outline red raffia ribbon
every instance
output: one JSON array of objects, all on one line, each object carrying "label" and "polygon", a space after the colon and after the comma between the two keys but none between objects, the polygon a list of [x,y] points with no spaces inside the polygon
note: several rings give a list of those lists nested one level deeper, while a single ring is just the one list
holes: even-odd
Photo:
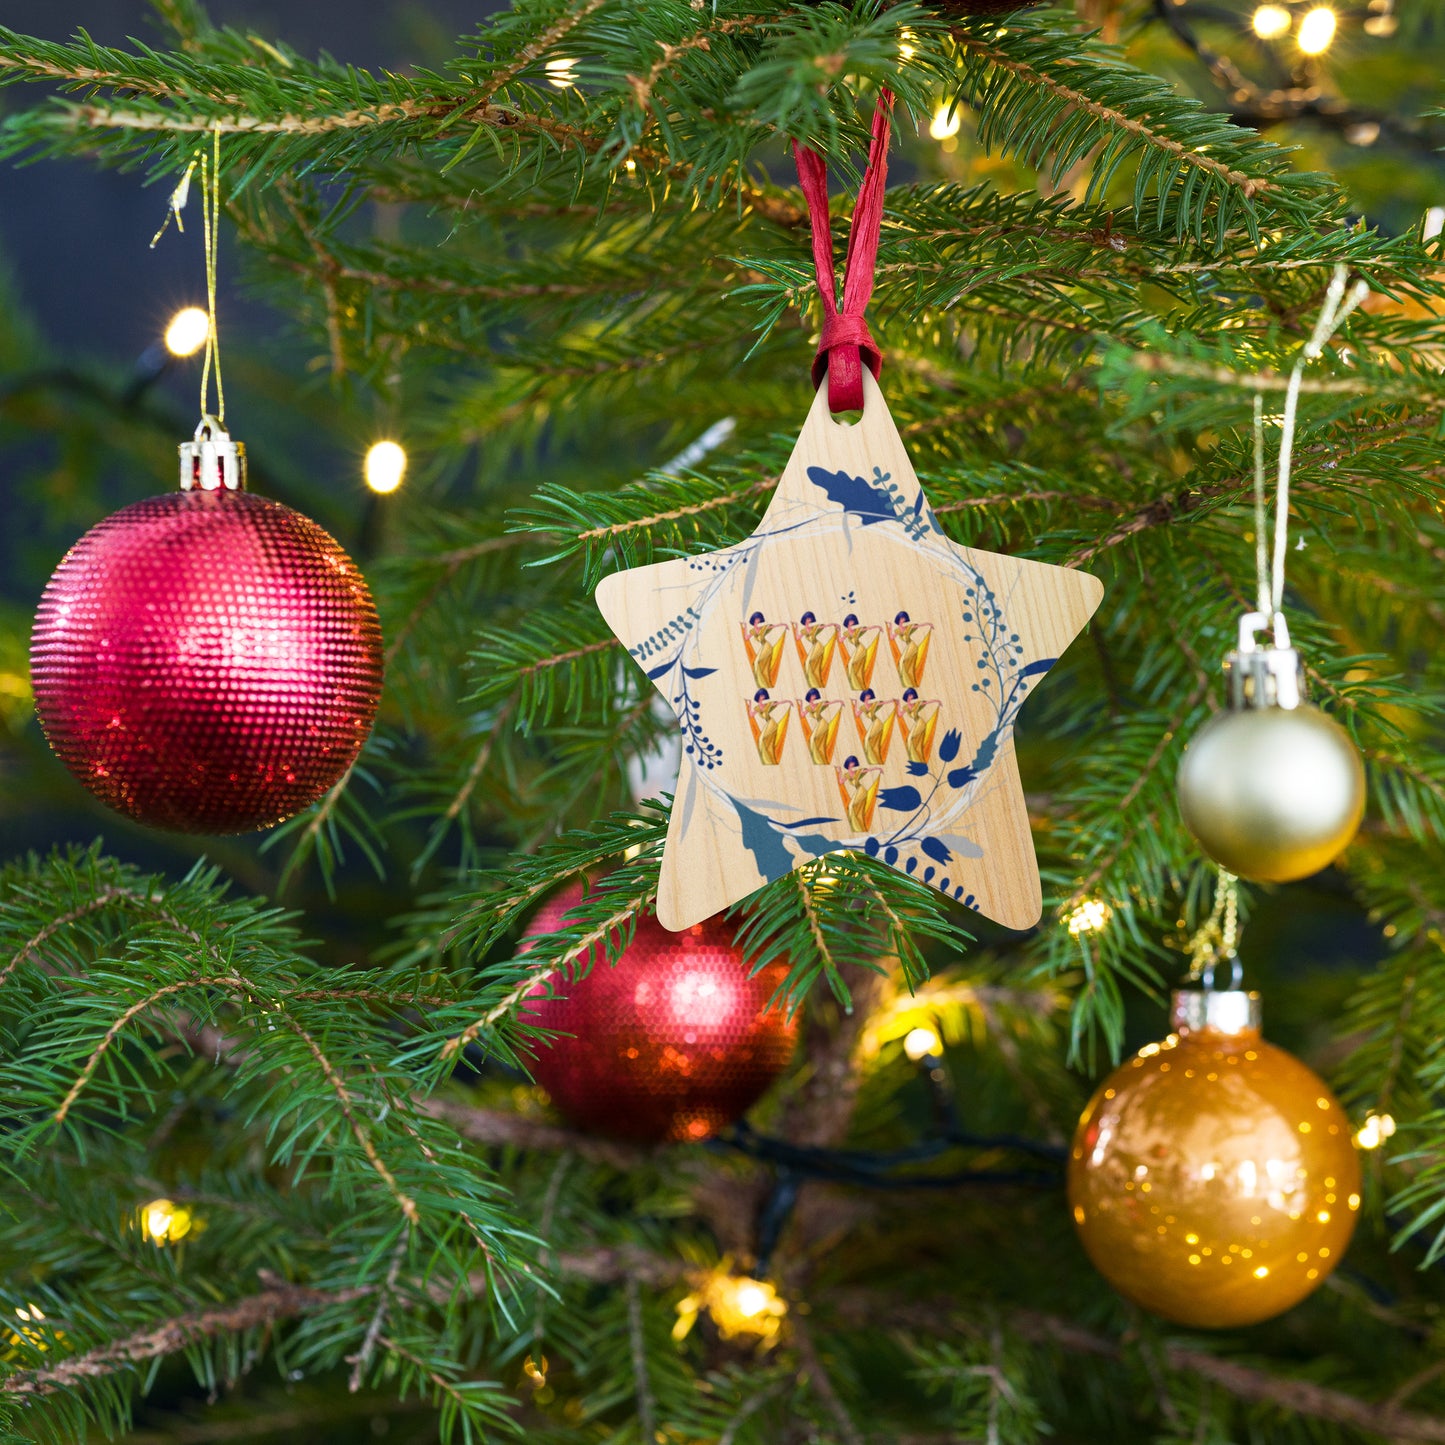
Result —
[{"label": "red raffia ribbon", "polygon": [[837,302],[825,160],[810,148],[796,142],[794,149],[799,178],[809,214],[815,272],[825,318],[811,374],[816,388],[828,377],[830,411],[835,413],[863,408],[862,364],[864,360],[877,379],[883,360],[863,317],[873,289],[885,189],[893,93],[883,88],[874,112],[869,156],[854,212],[845,261],[842,308]]}]

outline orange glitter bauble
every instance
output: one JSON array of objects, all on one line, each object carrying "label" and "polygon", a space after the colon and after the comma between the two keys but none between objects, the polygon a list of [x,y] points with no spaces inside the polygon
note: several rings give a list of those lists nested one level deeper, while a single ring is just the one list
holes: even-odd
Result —
[{"label": "orange glitter bauble", "polygon": [[1252,1324],[1282,1313],[1311,1293],[1338,1264],[1352,1236],[1360,1204],[1361,1173],[1347,1116],[1323,1082],[1298,1059],[1261,1039],[1255,994],[1182,990],[1175,995],[1175,1032],[1112,1073],[1090,1101],[1075,1134],[1068,1171],[1068,1197],[1082,1243],[1094,1265],[1121,1294],[1152,1312],[1189,1327],[1222,1328]]},{"label": "orange glitter bauble", "polygon": [[[612,966],[600,947],[593,949],[587,976],[570,980],[550,975],[531,992],[524,1018],[557,1036],[537,1045],[529,1067],[560,1113],[580,1129],[643,1143],[703,1140],[740,1119],[787,1067],[793,1053],[798,1021],[769,1002],[787,974],[787,964],[774,960],[752,975],[729,927],[717,918],[672,934],[650,915],[639,918],[632,939]],[[583,898],[578,884],[545,903],[525,932],[530,940],[570,926],[569,913]]]}]

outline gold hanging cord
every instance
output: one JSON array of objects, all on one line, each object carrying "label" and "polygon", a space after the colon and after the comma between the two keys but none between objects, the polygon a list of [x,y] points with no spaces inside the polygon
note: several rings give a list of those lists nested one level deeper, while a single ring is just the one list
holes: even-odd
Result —
[{"label": "gold hanging cord", "polygon": [[[153,250],[174,218],[179,232],[184,233],[183,212],[188,200],[192,176],[199,169],[201,179],[208,327],[200,387],[200,409],[203,420],[213,417],[218,426],[224,428],[225,406],[217,318],[217,262],[220,222],[221,131],[219,125],[213,130],[210,156],[204,146],[199,148],[170,196],[165,220],[150,243]],[[216,386],[216,408],[213,415],[208,408],[211,372],[214,365]]]},{"label": "gold hanging cord", "polygon": [[1218,872],[1212,912],[1191,938],[1186,946],[1190,961],[1188,979],[1192,982],[1200,982],[1208,969],[1211,973],[1215,965],[1236,961],[1239,930],[1238,915],[1238,890],[1236,877],[1221,867]]}]

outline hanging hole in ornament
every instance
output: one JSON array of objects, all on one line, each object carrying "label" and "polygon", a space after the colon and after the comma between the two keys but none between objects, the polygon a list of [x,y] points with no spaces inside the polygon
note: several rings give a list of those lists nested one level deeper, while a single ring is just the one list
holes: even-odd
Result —
[{"label": "hanging hole in ornament", "polygon": [[[1224,957],[1212,959],[1201,969],[1198,978],[1200,987],[1206,992],[1225,991],[1237,991],[1243,988],[1242,964],[1237,954],[1231,953]],[[1225,965],[1228,969],[1228,981],[1221,984],[1218,978],[1218,971]]]},{"label": "hanging hole in ornament", "polygon": [[814,381],[819,393],[826,397],[828,403],[823,412],[834,425],[843,430],[851,430],[862,422],[867,412],[869,387],[877,388],[877,383],[867,365],[862,366],[861,391],[864,399],[862,407],[833,410],[827,363],[825,361]]}]

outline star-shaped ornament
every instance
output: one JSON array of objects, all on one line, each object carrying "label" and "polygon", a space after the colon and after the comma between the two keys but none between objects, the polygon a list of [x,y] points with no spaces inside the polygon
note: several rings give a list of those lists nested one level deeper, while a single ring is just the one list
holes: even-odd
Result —
[{"label": "star-shaped ornament", "polygon": [[720,551],[609,575],[596,593],[602,615],[678,716],[685,750],[660,875],[657,917],[668,930],[684,930],[811,860],[842,850],[862,850],[1009,928],[1028,928],[1042,916],[1041,886],[1013,744],[1013,724],[1028,694],[1097,609],[1104,588],[1089,574],[958,546],[947,539],[928,505],[877,383],[865,367],[863,419],[849,426],[832,420],[826,385],[821,387],[768,510],[750,539]]}]

